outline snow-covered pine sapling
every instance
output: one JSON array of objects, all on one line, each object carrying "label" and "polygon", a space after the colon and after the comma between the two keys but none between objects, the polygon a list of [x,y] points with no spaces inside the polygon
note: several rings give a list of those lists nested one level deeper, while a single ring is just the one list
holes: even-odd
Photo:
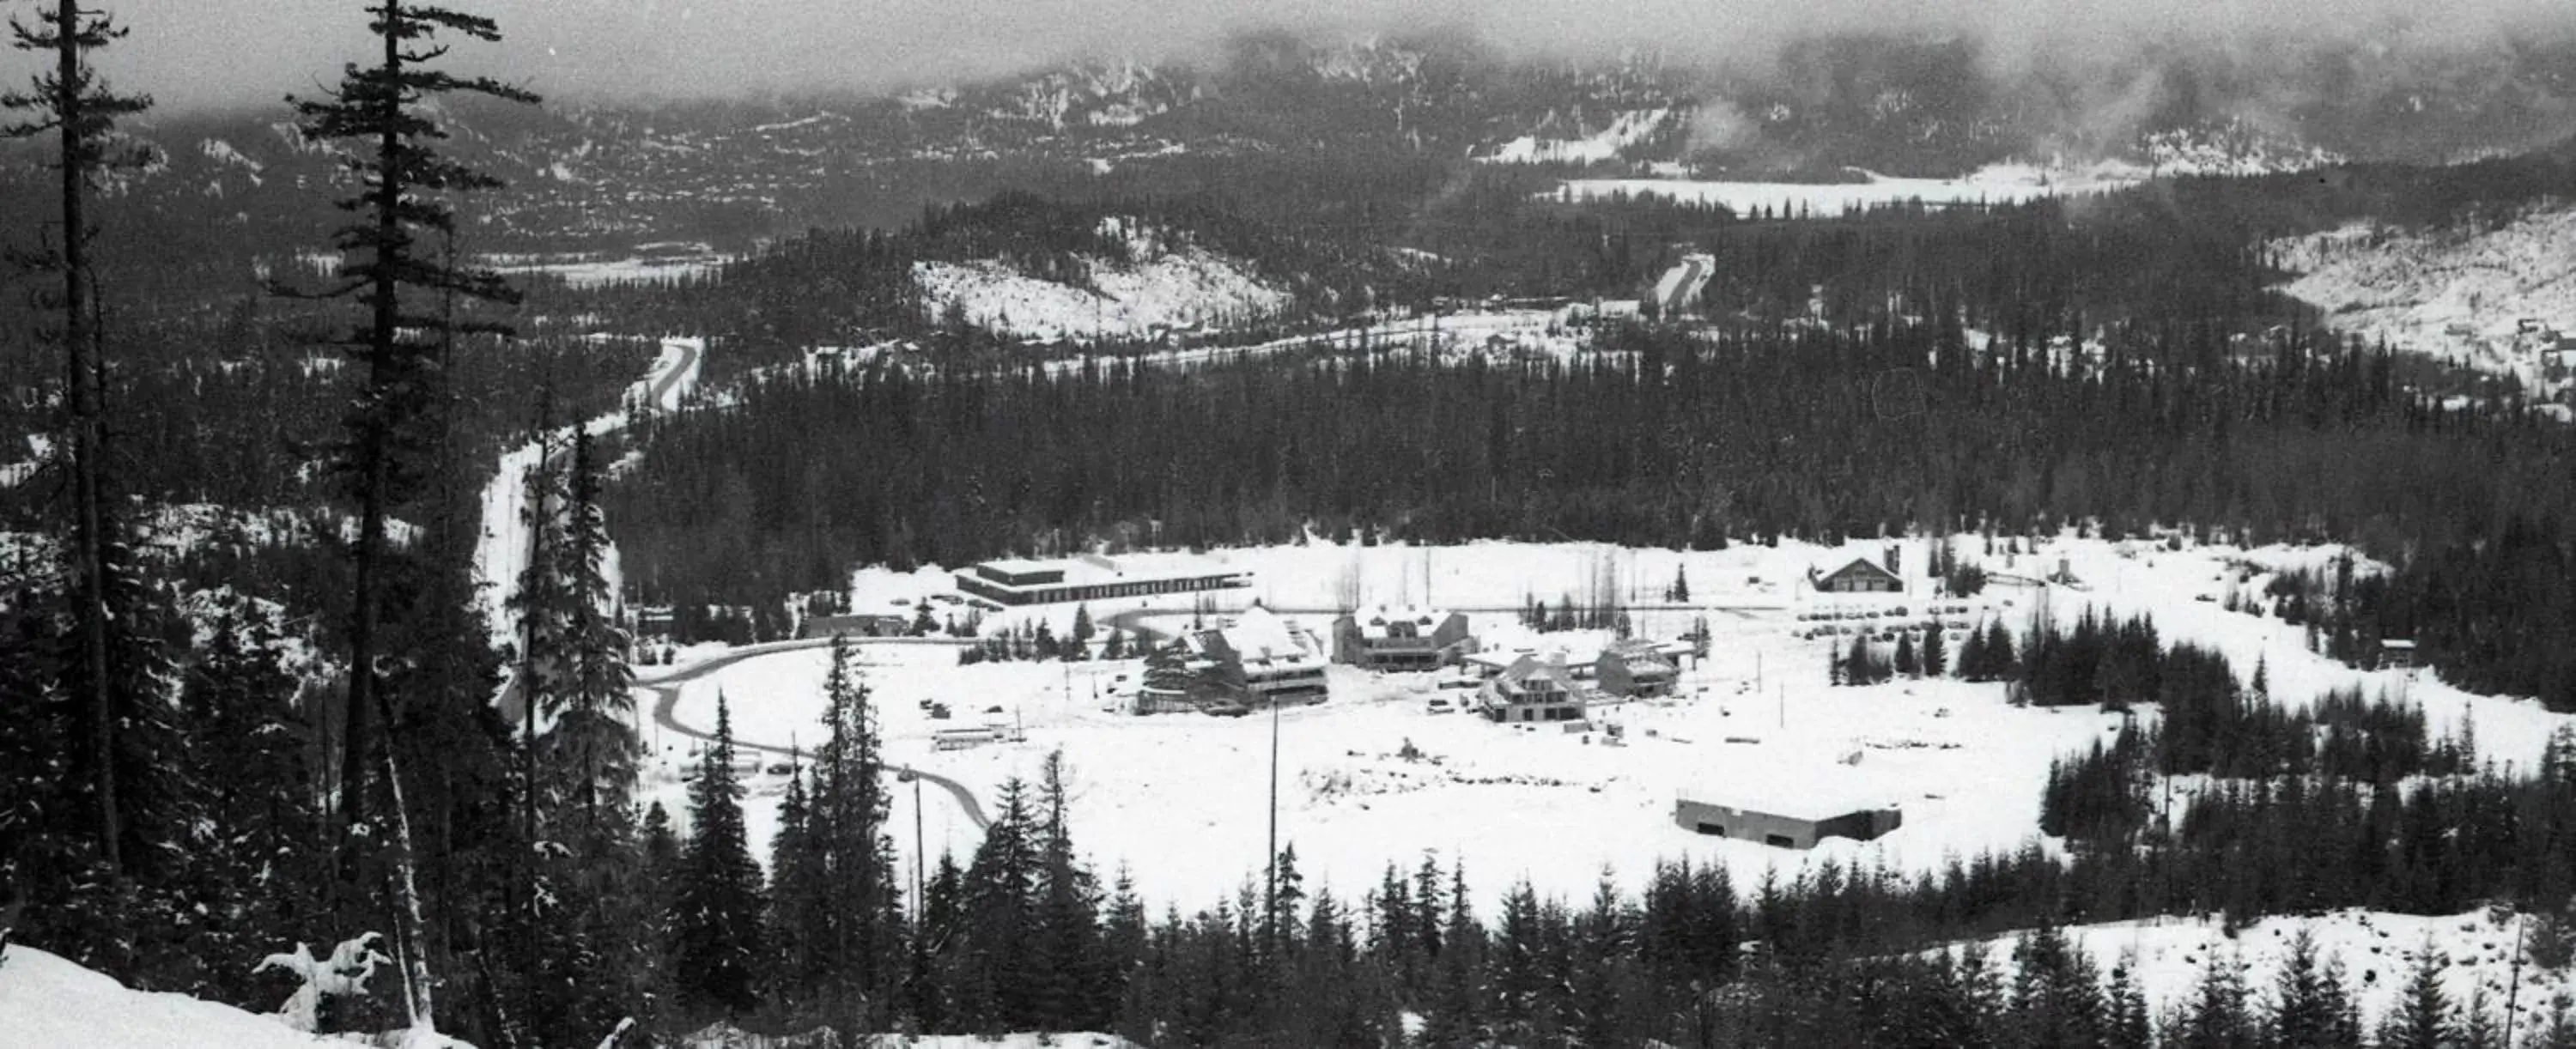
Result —
[{"label": "snow-covered pine sapling", "polygon": [[321,1005],[326,998],[365,995],[365,985],[379,964],[392,964],[390,960],[373,948],[380,934],[371,931],[337,945],[327,960],[317,960],[304,943],[298,943],[293,953],[270,954],[253,969],[254,973],[276,968],[296,975],[302,983],[274,1015],[291,1028],[304,1033],[321,1033],[318,1029]]}]

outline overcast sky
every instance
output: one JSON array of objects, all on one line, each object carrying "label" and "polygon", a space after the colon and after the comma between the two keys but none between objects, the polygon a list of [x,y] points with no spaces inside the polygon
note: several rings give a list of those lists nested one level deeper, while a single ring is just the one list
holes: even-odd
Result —
[{"label": "overcast sky", "polygon": [[[2178,36],[2243,51],[2288,41],[2363,38],[2397,50],[2487,44],[2534,31],[2565,33],[2576,27],[2576,0],[444,0],[500,21],[506,42],[460,46],[457,67],[500,74],[563,98],[662,98],[854,90],[975,79],[1054,60],[1088,57],[1154,57],[1200,49],[1238,30],[1265,28],[1353,33],[1465,27],[1491,43],[1519,53],[1582,54],[1638,46],[1690,58],[1742,59],[1767,53],[1782,37],[1810,31],[1864,28],[1968,33],[1983,39],[1989,60],[2008,69],[2039,54],[2112,56],[2147,40]],[[133,32],[102,61],[121,87],[150,91],[169,108],[269,104],[291,91],[308,93],[363,48],[363,0],[103,0]],[[0,55],[0,71],[13,86],[34,69],[32,57]],[[34,0],[0,0],[0,10],[28,18]]]}]

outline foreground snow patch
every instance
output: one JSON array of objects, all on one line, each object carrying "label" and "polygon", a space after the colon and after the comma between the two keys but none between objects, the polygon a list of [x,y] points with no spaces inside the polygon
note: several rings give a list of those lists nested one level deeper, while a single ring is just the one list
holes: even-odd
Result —
[{"label": "foreground snow patch", "polygon": [[[272,1018],[177,994],[135,991],[110,978],[43,951],[13,944],[0,959],[0,1049],[166,1049],[183,1046],[193,1049],[302,1049],[351,1045],[347,1041],[299,1033]],[[441,1039],[437,1044],[457,1049],[471,1049],[464,1043]]]}]

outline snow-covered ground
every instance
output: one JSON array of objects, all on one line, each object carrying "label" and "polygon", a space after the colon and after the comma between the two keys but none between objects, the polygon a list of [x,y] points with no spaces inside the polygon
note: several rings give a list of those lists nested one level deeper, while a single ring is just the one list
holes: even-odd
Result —
[{"label": "snow-covered ground", "polygon": [[2523,319],[2535,320],[2563,331],[2576,330],[2576,205],[2531,210],[2493,228],[2402,230],[2361,223],[2330,231],[2273,241],[2270,245],[2280,268],[2300,275],[2278,290],[2324,309],[2333,328],[2402,350],[2462,358],[2473,366],[2521,376],[2528,387],[2539,383],[2538,348],[2517,329]]},{"label": "snow-covered ground", "polygon": [[[1435,548],[1314,544],[1130,558],[1137,567],[1188,560],[1254,572],[1253,587],[1215,595],[1220,614],[1254,600],[1326,635],[1332,608],[1385,603],[1466,610],[1476,631],[1506,646],[1585,648],[1599,637],[1530,638],[1510,613],[1532,595],[1550,603],[1601,592],[1652,605],[1684,568],[1696,607],[1636,612],[1640,635],[1671,639],[1704,614],[1715,635],[1710,659],[1685,671],[1679,700],[1606,707],[1597,720],[1623,727],[1624,747],[1605,734],[1526,731],[1426,709],[1440,676],[1332,668],[1333,699],[1280,717],[1281,841],[1295,845],[1309,879],[1352,894],[1428,849],[1464,859],[1472,882],[1488,901],[1525,876],[1543,892],[1578,898],[1609,866],[1632,891],[1658,857],[1724,862],[1743,884],[1828,857],[1914,871],[2036,838],[2039,788],[2051,759],[2111,733],[2119,719],[2088,709],[2015,709],[1998,686],[1925,680],[1846,690],[1826,686],[1828,654],[1848,637],[1806,637],[1801,613],[1923,607],[1921,597],[1823,597],[1801,590],[1805,570],[1881,553],[1878,542],[1831,552],[1792,544],[1701,552],[1497,543]],[[888,758],[961,781],[992,811],[998,786],[1013,775],[1033,780],[1047,751],[1065,751],[1077,836],[1105,869],[1128,863],[1146,895],[1194,906],[1229,892],[1263,864],[1271,725],[1266,717],[1128,716],[1117,699],[1142,675],[1137,662],[957,666],[951,650],[887,645],[864,649],[865,675],[881,706]],[[2268,571],[2329,565],[2337,548],[2185,549],[2065,538],[2014,559],[1999,552],[1987,563],[1997,572],[2038,577],[2065,563],[2085,588],[1997,585],[1956,616],[2022,624],[2038,601],[2069,618],[2086,605],[2152,615],[2164,637],[2219,647],[2244,675],[2265,658],[2275,699],[2297,708],[2333,686],[2386,689],[2420,703],[2437,733],[2473,720],[2483,754],[2529,768],[2560,717],[2526,701],[2468,695],[2420,674],[2352,670],[2307,652],[2303,630],[2220,605],[2232,562],[2258,570],[2239,590],[2257,594]],[[1789,794],[1899,805],[1905,825],[1873,843],[1834,840],[1810,853],[1702,837],[1673,824],[1675,793],[1686,788],[1755,798]],[[824,653],[809,649],[750,659],[685,686],[675,715],[682,724],[711,728],[716,690],[729,695],[739,737],[780,746],[816,738]],[[890,610],[950,589],[946,573],[864,571],[854,576],[854,607]],[[1190,597],[1091,603],[1092,619],[1171,630],[1190,623]],[[935,789],[922,816],[928,852],[971,849],[975,830]],[[1026,741],[939,752],[932,732],[992,718],[1023,729]],[[1071,630],[1072,605],[993,613],[986,629],[1044,615],[1059,637]],[[767,834],[779,778],[755,782],[754,835]],[[1921,543],[1902,548],[1914,595],[1923,593]],[[897,845],[913,849],[908,792],[898,798]],[[685,762],[688,741],[652,738],[657,754]],[[949,703],[953,719],[932,720],[924,703]]]},{"label": "snow-covered ground", "polygon": [[[115,980],[44,951],[15,944],[0,959],[0,1049],[316,1049],[351,1046],[352,1042],[296,1032],[275,1018],[177,994],[143,992],[127,988]],[[463,1044],[439,1038],[411,1043],[423,1049]]]},{"label": "snow-covered ground", "polygon": [[1574,139],[1544,139],[1533,136],[1523,136],[1504,143],[1475,159],[1489,163],[1600,163],[1618,159],[1621,151],[1648,138],[1665,125],[1674,114],[1667,108],[1621,112],[1599,131]]},{"label": "snow-covered ground", "polygon": [[1931,205],[1966,204],[2014,204],[2054,196],[2074,196],[2126,188],[2143,180],[2147,172],[2132,165],[2107,163],[2085,168],[2043,167],[2022,162],[1987,166],[1962,177],[1948,179],[1895,177],[1860,171],[1865,181],[1841,183],[1814,183],[1634,178],[1566,180],[1552,195],[1564,201],[1586,201],[1624,194],[1630,197],[1656,195],[1686,203],[1722,205],[1741,215],[1763,208],[1774,215],[1832,217],[1851,209],[1918,201]]},{"label": "snow-covered ground", "polygon": [[[2339,964],[2367,1028],[2373,1028],[2396,1007],[2421,952],[2428,948],[2447,961],[2441,982],[2446,996],[2455,1006],[2467,1002],[2475,989],[2484,988],[2486,1006],[2500,1027],[2510,985],[2517,979],[2515,925],[2511,915],[2483,910],[2452,916],[2418,916],[2343,909],[2317,916],[2276,916],[2250,923],[2230,939],[2218,920],[2154,919],[2072,927],[2066,932],[2104,972],[2128,963],[2152,1012],[2159,1014],[2189,1002],[2209,960],[2238,966],[2250,992],[2260,1000],[2271,994],[2294,937],[2301,928],[2311,932],[2320,964]],[[2518,1031],[2540,1030],[2553,996],[2573,990],[2569,971],[2545,972],[2526,961],[2518,969],[2519,991],[2513,995]],[[2016,935],[1987,943],[1991,961],[2007,967]]]}]

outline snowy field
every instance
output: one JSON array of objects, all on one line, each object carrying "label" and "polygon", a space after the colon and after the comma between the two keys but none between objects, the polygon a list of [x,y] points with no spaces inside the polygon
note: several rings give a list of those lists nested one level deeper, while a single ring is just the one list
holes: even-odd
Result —
[{"label": "snowy field", "polygon": [[[2397,1005],[2420,953],[2428,948],[2447,961],[2441,982],[2448,1001],[2458,1006],[2482,988],[2489,1013],[2501,1024],[2509,987],[2518,977],[2521,988],[2513,996],[2518,1031],[2529,1032],[2542,1028],[2552,996],[2571,991],[2570,972],[2547,973],[2528,963],[2515,967],[2516,929],[2510,916],[2482,910],[2454,916],[2419,916],[2342,909],[2317,916],[2276,916],[2250,923],[2230,939],[2216,920],[2154,919],[2074,927],[2067,930],[2106,976],[2112,968],[2129,963],[2151,1011],[2159,1015],[2188,1003],[2210,960],[2238,966],[2250,992],[2259,1000],[2271,994],[2296,933],[2304,928],[2312,935],[2320,965],[2341,965],[2367,1030],[2374,1028]],[[2015,935],[1987,943],[1993,961],[2007,968]]]},{"label": "snowy field", "polygon": [[[1679,699],[1599,708],[1597,721],[1622,726],[1626,745],[1612,746],[1607,733],[1538,732],[1426,709],[1440,676],[1332,669],[1333,699],[1279,718],[1281,841],[1295,845],[1309,880],[1357,895],[1391,862],[1410,866],[1426,848],[1462,859],[1487,902],[1524,877],[1545,893],[1581,897],[1607,868],[1633,891],[1659,857],[1726,863],[1741,885],[1827,857],[1918,870],[2036,837],[2039,786],[2051,759],[2116,730],[2118,718],[2086,709],[2015,709],[1998,686],[1922,680],[1855,689],[1827,687],[1827,655],[1848,638],[1805,638],[1800,613],[1923,604],[1905,596],[1821,598],[1798,587],[1807,568],[1881,553],[1877,542],[1830,552],[1791,544],[1701,552],[1490,543],[1449,548],[1314,544],[1161,557],[1253,571],[1256,585],[1221,599],[1229,609],[1254,599],[1319,632],[1349,603],[1435,606],[1467,611],[1477,631],[1505,646],[1585,652],[1601,635],[1531,637],[1513,622],[1522,600],[1608,593],[1654,604],[1679,568],[1687,571],[1694,607],[1638,611],[1639,634],[1668,640],[1705,614],[1714,634],[1711,659],[1685,670]],[[1271,726],[1267,717],[1127,716],[1117,700],[1142,673],[1136,661],[958,666],[949,650],[887,645],[864,649],[864,670],[884,720],[888,758],[961,781],[991,810],[1007,777],[1033,778],[1049,750],[1066,753],[1077,838],[1106,872],[1126,863],[1149,898],[1204,905],[1257,875],[1263,861]],[[2085,588],[1994,586],[1965,615],[2023,624],[2038,601],[2069,618],[2087,604],[2153,616],[2164,638],[2217,646],[2246,674],[2266,657],[2275,698],[2295,708],[2338,685],[2381,687],[2421,703],[2436,733],[2473,721],[2485,756],[2529,767],[2560,718],[2529,702],[2466,695],[2421,675],[2352,670],[2306,652],[2303,631],[2219,605],[2231,560],[2269,570],[2330,565],[2335,548],[2165,551],[2156,545],[2065,539],[1989,568],[2036,577],[2064,562]],[[1872,843],[1835,840],[1810,853],[1702,837],[1673,825],[1673,801],[1687,787],[1721,798],[1822,798],[1902,807],[1905,826]],[[730,696],[739,737],[782,747],[815,739],[824,653],[810,648],[747,660],[684,686],[674,717],[683,725],[711,728],[716,691]],[[949,589],[945,572],[856,574],[855,607],[891,609]],[[1091,604],[1094,620],[1172,630],[1190,621],[1188,597]],[[936,788],[923,795],[922,830],[928,852],[971,849],[975,828]],[[930,745],[934,729],[988,720],[1014,725],[1025,741],[941,752]],[[986,629],[1044,614],[1059,637],[1071,629],[1071,605],[995,614]],[[755,779],[754,835],[769,832],[779,776]],[[911,794],[901,793],[893,826],[901,849],[912,850]],[[686,761],[689,742],[647,735],[666,761]],[[1925,547],[1906,543],[1903,567],[1919,574]],[[926,700],[948,702],[953,719],[931,720]]]}]

